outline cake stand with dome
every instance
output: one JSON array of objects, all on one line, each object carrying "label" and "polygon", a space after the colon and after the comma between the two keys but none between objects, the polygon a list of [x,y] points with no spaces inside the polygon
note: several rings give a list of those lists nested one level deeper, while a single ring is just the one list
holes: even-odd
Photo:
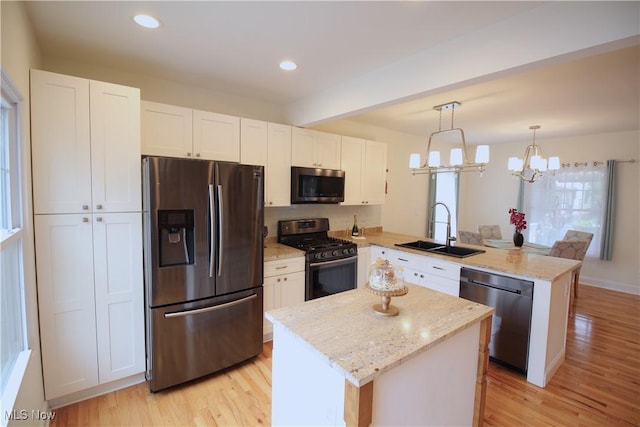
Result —
[{"label": "cake stand with dome", "polygon": [[375,295],[381,296],[381,303],[373,306],[375,313],[380,315],[389,317],[398,315],[400,310],[396,307],[391,305],[391,297],[398,296],[402,296],[408,294],[408,289],[404,281],[401,269],[392,265],[388,260],[379,259],[370,268],[369,280],[365,285],[366,289]]}]

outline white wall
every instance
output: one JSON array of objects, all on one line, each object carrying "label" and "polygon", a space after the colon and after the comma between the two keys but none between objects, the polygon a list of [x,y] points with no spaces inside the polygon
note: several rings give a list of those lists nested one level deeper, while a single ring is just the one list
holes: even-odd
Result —
[{"label": "white wall", "polygon": [[[611,159],[636,159],[636,164],[623,163],[618,165],[617,184],[617,205],[615,209],[615,231],[613,253],[613,259],[609,261],[587,258],[583,265],[580,280],[582,282],[632,293],[640,294],[639,276],[640,272],[640,226],[638,218],[639,207],[638,186],[640,182],[640,162],[640,133],[636,131],[605,134],[576,136],[569,138],[548,140],[537,138],[537,142],[545,156],[558,155],[562,162],[570,162],[601,161]],[[499,224],[507,239],[514,228],[509,224],[508,209],[516,206],[518,192],[519,180],[508,173],[506,160],[511,156],[522,156],[530,140],[506,144],[491,145],[491,160],[482,178],[474,173],[462,174],[460,185],[460,212],[458,220],[458,229],[475,231],[477,224]]]},{"label": "white wall", "polygon": [[[22,128],[21,136],[24,142],[21,154],[23,158],[22,177],[25,181],[26,191],[22,194],[26,205],[24,228],[24,270],[26,310],[27,314],[28,344],[32,352],[14,407],[17,410],[27,410],[29,414],[34,410],[47,410],[44,396],[39,338],[34,250],[33,244],[34,238],[32,221],[30,151],[29,78],[29,68],[39,67],[40,53],[22,3],[2,1],[0,5],[1,21],[1,65],[8,73],[20,91],[23,97],[22,107],[20,111]],[[30,419],[23,421],[10,421],[9,426],[37,425],[45,423]],[[3,418],[6,414],[0,414]]]}]

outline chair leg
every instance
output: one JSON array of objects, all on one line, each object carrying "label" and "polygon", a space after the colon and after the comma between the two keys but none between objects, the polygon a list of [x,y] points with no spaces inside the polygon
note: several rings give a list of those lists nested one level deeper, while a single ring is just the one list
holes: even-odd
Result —
[{"label": "chair leg", "polygon": [[578,290],[579,278],[579,274],[577,271],[574,276],[573,284],[574,292],[574,297],[577,298],[578,296]]}]

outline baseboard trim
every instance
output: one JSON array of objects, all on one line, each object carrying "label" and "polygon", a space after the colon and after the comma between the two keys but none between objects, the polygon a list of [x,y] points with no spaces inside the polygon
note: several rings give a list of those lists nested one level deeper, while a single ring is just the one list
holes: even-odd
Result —
[{"label": "baseboard trim", "polygon": [[141,383],[146,381],[144,372],[105,384],[99,385],[91,388],[53,399],[49,400],[48,404],[51,409],[55,409],[85,400],[134,385]]},{"label": "baseboard trim", "polygon": [[589,277],[585,277],[581,275],[580,278],[580,283],[583,284],[600,288],[631,294],[636,295],[640,295],[640,287],[629,284],[607,281],[607,282]]}]

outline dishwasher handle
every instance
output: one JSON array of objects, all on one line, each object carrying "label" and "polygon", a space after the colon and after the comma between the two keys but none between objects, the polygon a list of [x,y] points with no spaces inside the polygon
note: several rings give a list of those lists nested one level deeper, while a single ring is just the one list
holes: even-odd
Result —
[{"label": "dishwasher handle", "polygon": [[519,289],[513,289],[501,287],[488,283],[476,280],[471,279],[467,281],[469,282],[478,285],[498,290],[512,293],[521,295],[522,291]]}]

